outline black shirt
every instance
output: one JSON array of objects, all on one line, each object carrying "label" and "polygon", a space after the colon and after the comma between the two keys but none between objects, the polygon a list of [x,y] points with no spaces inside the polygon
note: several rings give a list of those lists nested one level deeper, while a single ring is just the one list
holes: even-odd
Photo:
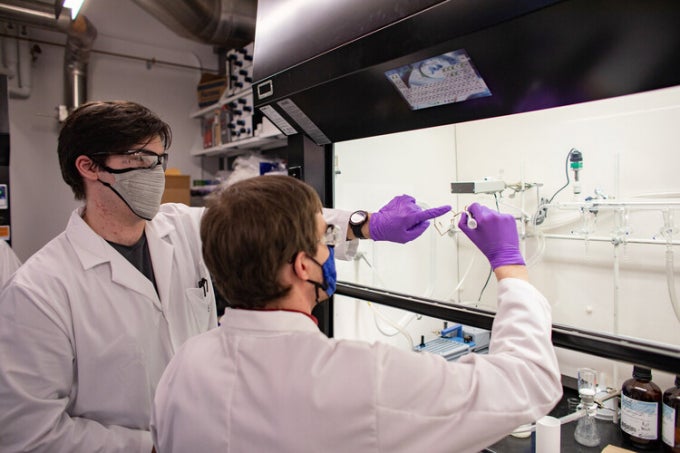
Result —
[{"label": "black shirt", "polygon": [[134,244],[130,246],[126,246],[108,241],[107,242],[120,253],[136,268],[151,281],[158,293],[153,268],[145,233],[143,233],[140,239]]}]

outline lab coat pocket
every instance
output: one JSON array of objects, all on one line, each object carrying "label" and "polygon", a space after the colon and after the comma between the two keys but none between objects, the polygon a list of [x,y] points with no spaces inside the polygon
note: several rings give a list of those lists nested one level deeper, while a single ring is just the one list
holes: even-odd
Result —
[{"label": "lab coat pocket", "polygon": [[212,315],[213,305],[213,298],[208,294],[206,289],[202,288],[188,288],[185,292],[189,315],[190,320],[190,325],[193,331],[192,334],[202,333],[208,330],[210,326],[210,320]]}]

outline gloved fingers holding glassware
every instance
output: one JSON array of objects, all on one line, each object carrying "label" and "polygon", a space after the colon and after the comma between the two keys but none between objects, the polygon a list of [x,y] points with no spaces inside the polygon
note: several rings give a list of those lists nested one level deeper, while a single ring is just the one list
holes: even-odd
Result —
[{"label": "gloved fingers holding glassware", "polygon": [[[498,279],[500,279],[499,272],[506,276],[510,270],[506,266],[511,266],[515,268],[511,273],[514,277],[526,279],[525,263],[519,248],[519,238],[515,220],[512,215],[500,213],[478,203],[474,203],[468,207],[466,211],[462,213],[458,226],[487,258]],[[469,223],[470,217],[475,220],[476,225]]]}]

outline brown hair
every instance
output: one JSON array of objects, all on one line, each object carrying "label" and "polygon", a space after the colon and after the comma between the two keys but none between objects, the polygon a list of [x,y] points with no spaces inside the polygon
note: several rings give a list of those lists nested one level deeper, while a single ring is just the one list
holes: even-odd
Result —
[{"label": "brown hair", "polygon": [[280,270],[300,251],[315,256],[318,239],[316,216],[322,209],[321,201],[312,187],[292,177],[279,175],[256,177],[240,181],[209,198],[201,224],[201,235],[204,259],[218,290],[227,301],[228,306],[246,308],[264,308],[268,302],[287,294],[290,288],[282,285],[278,280]]},{"label": "brown hair", "polygon": [[[91,155],[95,153],[113,154],[126,151],[138,144],[148,142],[159,136],[167,151],[171,142],[171,130],[169,125],[161,120],[157,115],[142,105],[127,101],[110,101],[108,102],[91,102],[81,105],[69,115],[63,124],[58,139],[58,154],[63,179],[72,189],[76,199],[84,199],[85,195],[83,179],[75,166],[76,158],[81,155]],[[96,164],[103,166],[106,155],[91,157]]]}]

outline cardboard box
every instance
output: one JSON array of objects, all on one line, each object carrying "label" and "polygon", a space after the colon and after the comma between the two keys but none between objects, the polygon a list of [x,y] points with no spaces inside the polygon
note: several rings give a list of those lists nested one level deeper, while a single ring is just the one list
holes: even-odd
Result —
[{"label": "cardboard box", "polygon": [[189,206],[191,201],[190,190],[190,175],[166,175],[165,189],[160,203],[167,203],[171,202],[176,203],[182,203]]},{"label": "cardboard box", "polygon": [[209,74],[203,74],[197,88],[197,98],[199,107],[204,107],[217,102],[224,92],[227,86],[227,78]]},{"label": "cardboard box", "polygon": [[611,445],[607,445],[602,451],[602,453],[633,453],[633,451],[631,450],[626,449],[618,447]]}]

